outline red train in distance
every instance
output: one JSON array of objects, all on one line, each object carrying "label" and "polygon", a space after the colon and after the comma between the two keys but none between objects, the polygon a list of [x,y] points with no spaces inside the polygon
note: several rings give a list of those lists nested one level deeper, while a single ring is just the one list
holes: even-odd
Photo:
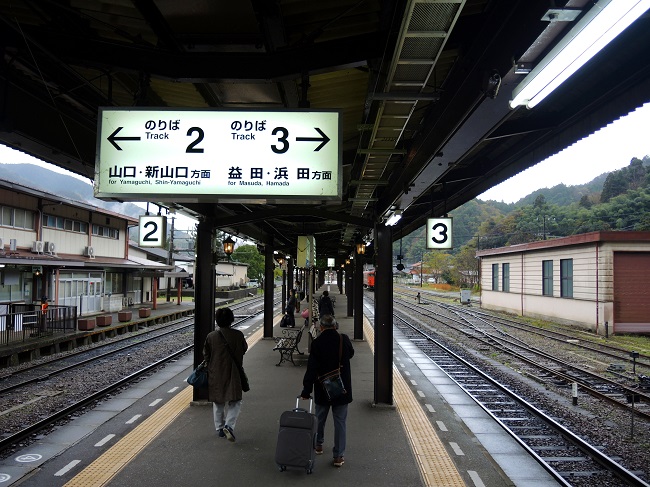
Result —
[{"label": "red train in distance", "polygon": [[373,291],[375,286],[375,273],[374,269],[369,271],[364,271],[363,276],[363,283],[364,289],[368,290]]}]

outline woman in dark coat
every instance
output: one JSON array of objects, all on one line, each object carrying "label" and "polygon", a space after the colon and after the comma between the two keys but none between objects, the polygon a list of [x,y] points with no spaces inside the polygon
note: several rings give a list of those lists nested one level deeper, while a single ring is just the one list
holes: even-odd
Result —
[{"label": "woman in dark coat", "polygon": [[297,303],[296,296],[296,290],[291,288],[286,307],[286,313],[289,320],[289,327],[295,327],[295,315],[294,315],[296,308]]},{"label": "woman in dark coat", "polygon": [[[221,308],[216,311],[216,320],[218,329],[209,333],[203,348],[203,355],[208,365],[208,398],[213,404],[214,425],[220,437],[226,437],[231,441],[235,441],[234,431],[238,416],[240,412],[243,393],[239,370],[235,364],[243,365],[243,356],[247,350],[248,345],[242,332],[231,328],[234,318],[234,314],[230,308]],[[229,353],[226,343],[228,344],[233,356]]]},{"label": "woman in dark coat", "polygon": [[[315,410],[318,421],[318,426],[315,450],[317,454],[323,454],[324,428],[331,407],[334,424],[333,465],[340,468],[343,464],[346,447],[346,425],[348,405],[353,400],[352,391],[350,360],[354,355],[354,349],[350,340],[346,334],[339,334],[336,329],[336,320],[330,315],[324,315],[320,321],[321,333],[312,343],[307,368],[303,380],[303,389],[300,395],[303,399],[309,399],[313,389],[314,393]],[[346,392],[337,398],[330,400],[318,378],[338,368],[340,363],[340,373]]]},{"label": "woman in dark coat", "polygon": [[329,296],[329,292],[327,290],[323,292],[318,304],[319,312],[319,317],[324,317],[322,316],[329,315],[334,316],[334,306],[332,301]]}]

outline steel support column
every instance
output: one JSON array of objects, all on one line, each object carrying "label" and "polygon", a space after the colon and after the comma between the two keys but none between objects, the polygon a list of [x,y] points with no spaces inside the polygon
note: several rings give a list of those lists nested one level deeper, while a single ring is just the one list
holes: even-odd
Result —
[{"label": "steel support column", "polygon": [[263,321],[264,331],[263,338],[268,338],[273,337],[273,320],[274,288],[274,252],[270,245],[266,245],[264,254],[265,256],[264,281],[264,316]]},{"label": "steel support column", "polygon": [[[213,243],[214,231],[211,221],[202,221],[197,225],[196,246],[196,263],[194,271],[195,304],[194,363],[194,368],[203,361],[202,349],[208,333],[214,330],[215,320],[215,299],[216,281],[215,266],[213,260]],[[193,400],[207,400],[207,389],[194,388],[193,395]]]},{"label": "steel support column", "polygon": [[345,269],[345,293],[347,297],[347,316],[352,318],[353,314],[353,301],[354,297],[353,282],[353,266],[351,263],[347,263]]},{"label": "steel support column", "polygon": [[384,225],[378,225],[375,230],[376,234],[375,243],[376,247],[375,290],[375,335],[374,376],[375,380],[374,395],[374,403],[393,405],[393,383],[392,379],[393,367],[393,293],[392,270],[392,228]]},{"label": "steel support column", "polygon": [[287,295],[288,297],[288,294],[289,290],[294,289],[295,285],[294,282],[294,259],[292,258],[287,257],[287,279],[288,277],[287,288],[288,286]]},{"label": "steel support column", "polygon": [[286,309],[287,297],[288,290],[287,287],[287,274],[286,270],[282,270],[282,274],[281,297],[281,313],[284,313]]},{"label": "steel support column", "polygon": [[356,255],[354,262],[354,274],[353,281],[354,293],[353,291],[354,299],[353,309],[354,339],[357,340],[363,340],[363,268],[364,260],[362,255]]}]

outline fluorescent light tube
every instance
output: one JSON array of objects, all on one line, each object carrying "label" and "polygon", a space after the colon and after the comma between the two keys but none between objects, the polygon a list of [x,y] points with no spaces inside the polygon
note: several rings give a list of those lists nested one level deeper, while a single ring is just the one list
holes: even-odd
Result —
[{"label": "fluorescent light tube", "polygon": [[390,216],[386,222],[387,227],[388,226],[392,226],[396,224],[401,218],[402,214],[401,210],[395,210],[391,216]]},{"label": "fluorescent light tube", "polygon": [[537,65],[513,91],[513,98],[510,102],[511,109],[524,104],[529,109],[534,107],[579,69],[618,35],[650,8],[650,0],[600,0],[576,24],[569,32]]}]

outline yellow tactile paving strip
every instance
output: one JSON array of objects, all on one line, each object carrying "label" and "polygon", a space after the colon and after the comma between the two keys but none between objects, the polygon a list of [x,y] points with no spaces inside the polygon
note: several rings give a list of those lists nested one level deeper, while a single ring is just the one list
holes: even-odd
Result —
[{"label": "yellow tactile paving strip", "polygon": [[[465,487],[466,485],[426,415],[396,367],[393,367],[393,396],[408,438],[420,469],[425,485],[432,487]],[[374,354],[374,330],[368,321],[364,318],[364,333],[372,351]]]},{"label": "yellow tactile paving strip", "polygon": [[[97,487],[105,485],[181,413],[188,407],[193,397],[193,388],[189,386],[178,393],[172,399],[126,436],[94,461],[80,473],[65,484],[65,487]],[[263,338],[263,331],[261,327],[246,340],[250,348]]]}]

